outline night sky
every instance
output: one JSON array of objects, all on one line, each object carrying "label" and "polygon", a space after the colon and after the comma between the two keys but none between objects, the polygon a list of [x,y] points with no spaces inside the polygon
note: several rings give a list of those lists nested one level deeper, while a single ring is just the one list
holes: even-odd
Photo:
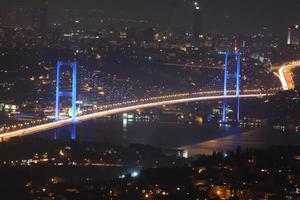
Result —
[{"label": "night sky", "polygon": [[[243,33],[256,32],[263,26],[269,27],[272,31],[285,33],[288,26],[292,24],[300,23],[300,0],[202,0],[203,24],[203,29],[205,32],[236,33]],[[49,3],[50,14],[52,10],[65,8],[84,9],[101,9],[108,16],[114,17],[137,18],[144,18],[164,29],[182,31],[189,28],[190,24],[188,21],[192,11],[192,5],[191,1],[185,0],[50,0]],[[23,5],[35,5],[44,0],[0,0],[2,9],[8,6]]]}]

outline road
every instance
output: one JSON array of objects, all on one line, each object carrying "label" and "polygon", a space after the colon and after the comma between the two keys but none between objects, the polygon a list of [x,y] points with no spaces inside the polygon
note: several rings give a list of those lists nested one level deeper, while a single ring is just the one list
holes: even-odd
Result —
[{"label": "road", "polygon": [[159,62],[155,62],[155,64],[163,65],[168,66],[188,68],[200,68],[205,69],[203,68],[210,69],[224,70],[224,68],[222,67],[211,67],[205,66],[194,64],[190,64],[186,63],[186,64],[173,63]]},{"label": "road", "polygon": [[295,84],[293,78],[293,69],[299,67],[300,67],[300,61],[294,61],[286,63],[283,66],[279,67],[277,76],[279,77],[282,87],[283,90],[291,90],[295,88]]},{"label": "road", "polygon": [[[153,107],[159,107],[159,106],[175,104],[191,102],[199,101],[214,100],[222,99],[237,98],[238,97],[234,95],[220,96],[214,95],[216,96],[210,96],[187,98],[181,98],[170,100],[160,101],[152,103],[143,103],[131,106],[125,106],[120,108],[116,108],[104,111],[102,111],[77,117],[75,122],[70,119],[66,119],[53,122],[32,127],[14,131],[6,133],[0,135],[0,139],[1,141],[20,136],[28,135],[49,130],[68,125],[73,124],[71,123],[81,122],[97,118],[116,114],[135,110]],[[240,95],[240,98],[256,98],[265,96],[268,94],[250,94],[246,95]]]}]

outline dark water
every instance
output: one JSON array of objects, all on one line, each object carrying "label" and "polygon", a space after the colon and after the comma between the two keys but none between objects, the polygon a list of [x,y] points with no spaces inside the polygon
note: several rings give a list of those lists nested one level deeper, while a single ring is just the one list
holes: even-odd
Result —
[{"label": "dark water", "polygon": [[80,141],[90,141],[122,145],[127,145],[133,143],[142,144],[146,144],[158,147],[167,148],[178,148],[188,150],[190,156],[204,153],[209,154],[216,150],[224,150],[235,149],[237,146],[255,148],[262,148],[274,145],[300,145],[300,134],[292,133],[284,133],[267,129],[255,129],[251,130],[242,128],[232,127],[223,128],[221,127],[210,125],[189,125],[177,123],[166,123],[142,122],[123,120],[111,120],[100,119],[92,121],[76,124],[76,134],[71,132],[71,128],[66,127],[58,129],[55,136],[55,131],[49,131],[31,136],[29,137],[45,137],[51,139],[55,139],[67,141],[73,139]]},{"label": "dark water", "polygon": [[40,133],[29,137],[45,137],[51,139],[57,139],[67,141],[73,139],[80,141],[90,141],[121,145],[126,145],[134,143],[139,144],[148,144],[154,146],[166,148],[175,148],[187,145],[191,145],[200,142],[222,137],[233,135],[238,135],[245,130],[241,128],[236,128],[224,129],[217,126],[209,125],[191,125],[176,123],[143,122],[139,121],[117,120],[110,120],[100,119],[76,124],[76,136],[70,127],[64,127],[56,130]]},{"label": "dark water", "polygon": [[201,142],[193,145],[188,145],[181,148],[186,149],[190,155],[205,154],[210,154],[214,151],[219,150],[234,150],[237,146],[241,146],[243,148],[266,148],[273,145],[300,145],[300,133],[288,133],[276,131],[269,129],[257,129],[253,130],[250,130],[243,132],[240,134],[234,134],[230,136],[223,137],[217,138],[210,140]]}]

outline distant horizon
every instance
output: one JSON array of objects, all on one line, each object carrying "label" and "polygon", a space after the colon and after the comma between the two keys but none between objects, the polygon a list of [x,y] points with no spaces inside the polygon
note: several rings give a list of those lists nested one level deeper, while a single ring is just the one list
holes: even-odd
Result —
[{"label": "distant horizon", "polygon": [[[235,0],[229,0],[225,2],[220,0],[210,1],[205,0],[201,1],[202,23],[202,29],[203,33],[209,33],[211,32],[223,34],[230,33],[252,33],[256,32],[263,27],[268,27],[272,32],[281,34],[286,33],[287,28],[294,24],[300,23],[300,16],[297,14],[300,9],[300,2],[295,0],[277,0],[247,1],[242,2]],[[58,9],[74,9],[83,10],[98,9],[103,11],[105,16],[109,17],[135,19],[147,19],[152,26],[156,26],[163,30],[168,30],[176,32],[183,32],[191,28],[191,16],[193,11],[192,2],[181,0],[168,0],[162,1],[154,0],[150,2],[143,0],[101,0],[103,1],[90,0],[86,1],[80,0],[75,1],[65,0],[60,1],[56,0],[49,1],[49,16],[50,22],[53,17],[51,13]],[[2,7],[29,6],[27,7],[41,5],[41,1],[31,0],[27,1],[17,0],[0,0],[0,6]]]}]

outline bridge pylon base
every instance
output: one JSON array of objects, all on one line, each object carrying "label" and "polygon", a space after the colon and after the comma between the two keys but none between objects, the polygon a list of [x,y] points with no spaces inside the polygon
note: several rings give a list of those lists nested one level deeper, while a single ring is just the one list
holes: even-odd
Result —
[{"label": "bridge pylon base", "polygon": [[73,123],[72,124],[66,127],[62,127],[54,129],[54,133],[53,138],[54,140],[58,140],[59,136],[61,133],[62,132],[66,130],[67,131],[70,133],[70,139],[72,140],[76,140],[77,138],[76,125],[77,124]]}]

